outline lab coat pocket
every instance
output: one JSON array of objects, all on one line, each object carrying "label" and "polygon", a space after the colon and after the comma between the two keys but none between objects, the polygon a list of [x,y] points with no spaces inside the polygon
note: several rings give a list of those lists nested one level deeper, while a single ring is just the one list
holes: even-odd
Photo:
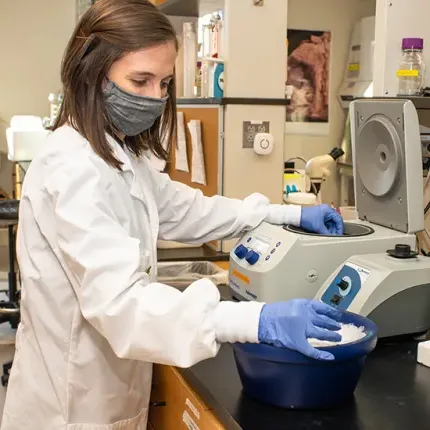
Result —
[{"label": "lab coat pocket", "polygon": [[116,422],[112,424],[71,424],[67,425],[67,430],[146,430],[147,423],[148,409],[144,408],[138,415],[132,418]]}]

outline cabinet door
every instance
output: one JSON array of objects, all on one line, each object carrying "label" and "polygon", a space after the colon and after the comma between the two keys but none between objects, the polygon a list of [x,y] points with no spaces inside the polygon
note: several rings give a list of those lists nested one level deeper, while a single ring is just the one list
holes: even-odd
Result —
[{"label": "cabinet door", "polygon": [[224,428],[215,416],[190,387],[175,368],[168,366],[154,365],[153,386],[151,396],[151,404],[149,412],[149,421],[155,430],[187,430],[191,428],[198,430],[223,430]]}]

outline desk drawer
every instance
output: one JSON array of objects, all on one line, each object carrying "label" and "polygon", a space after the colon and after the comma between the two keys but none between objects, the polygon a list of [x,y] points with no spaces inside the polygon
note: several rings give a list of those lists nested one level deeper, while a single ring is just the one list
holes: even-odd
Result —
[{"label": "desk drawer", "polygon": [[214,415],[186,382],[175,368],[168,366],[154,365],[153,386],[151,394],[151,404],[149,412],[149,421],[155,430],[223,430],[224,428]]}]

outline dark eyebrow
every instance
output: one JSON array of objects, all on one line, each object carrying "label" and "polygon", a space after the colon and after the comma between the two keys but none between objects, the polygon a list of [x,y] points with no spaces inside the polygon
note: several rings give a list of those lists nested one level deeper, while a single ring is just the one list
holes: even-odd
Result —
[{"label": "dark eyebrow", "polygon": [[164,80],[168,80],[169,79],[170,80],[174,78],[174,76],[175,75],[171,74],[162,79],[164,82]]},{"label": "dark eyebrow", "polygon": [[[130,73],[128,77],[139,78],[154,78],[155,76],[153,73],[145,71],[134,71]],[[173,79],[175,75],[171,74],[162,79],[163,81],[169,79]]]}]

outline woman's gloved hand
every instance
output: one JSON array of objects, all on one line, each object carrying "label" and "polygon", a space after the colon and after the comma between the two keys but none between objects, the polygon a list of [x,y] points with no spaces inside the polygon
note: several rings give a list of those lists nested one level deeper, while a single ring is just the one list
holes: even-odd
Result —
[{"label": "woman's gloved hand", "polygon": [[305,230],[311,232],[326,235],[343,235],[344,230],[343,219],[334,209],[327,205],[319,205],[317,206],[303,207],[301,213],[300,227]]},{"label": "woman's gloved hand", "polygon": [[339,321],[341,317],[341,313],[332,307],[320,302],[314,300],[296,299],[286,302],[280,302],[264,305],[260,314],[259,329],[259,339],[260,343],[265,343],[279,347],[284,347],[301,352],[303,354],[316,359],[329,360],[333,360],[334,356],[330,353],[316,349],[310,345],[307,339],[310,338],[337,342],[341,340],[341,336],[336,331],[340,329]]}]

